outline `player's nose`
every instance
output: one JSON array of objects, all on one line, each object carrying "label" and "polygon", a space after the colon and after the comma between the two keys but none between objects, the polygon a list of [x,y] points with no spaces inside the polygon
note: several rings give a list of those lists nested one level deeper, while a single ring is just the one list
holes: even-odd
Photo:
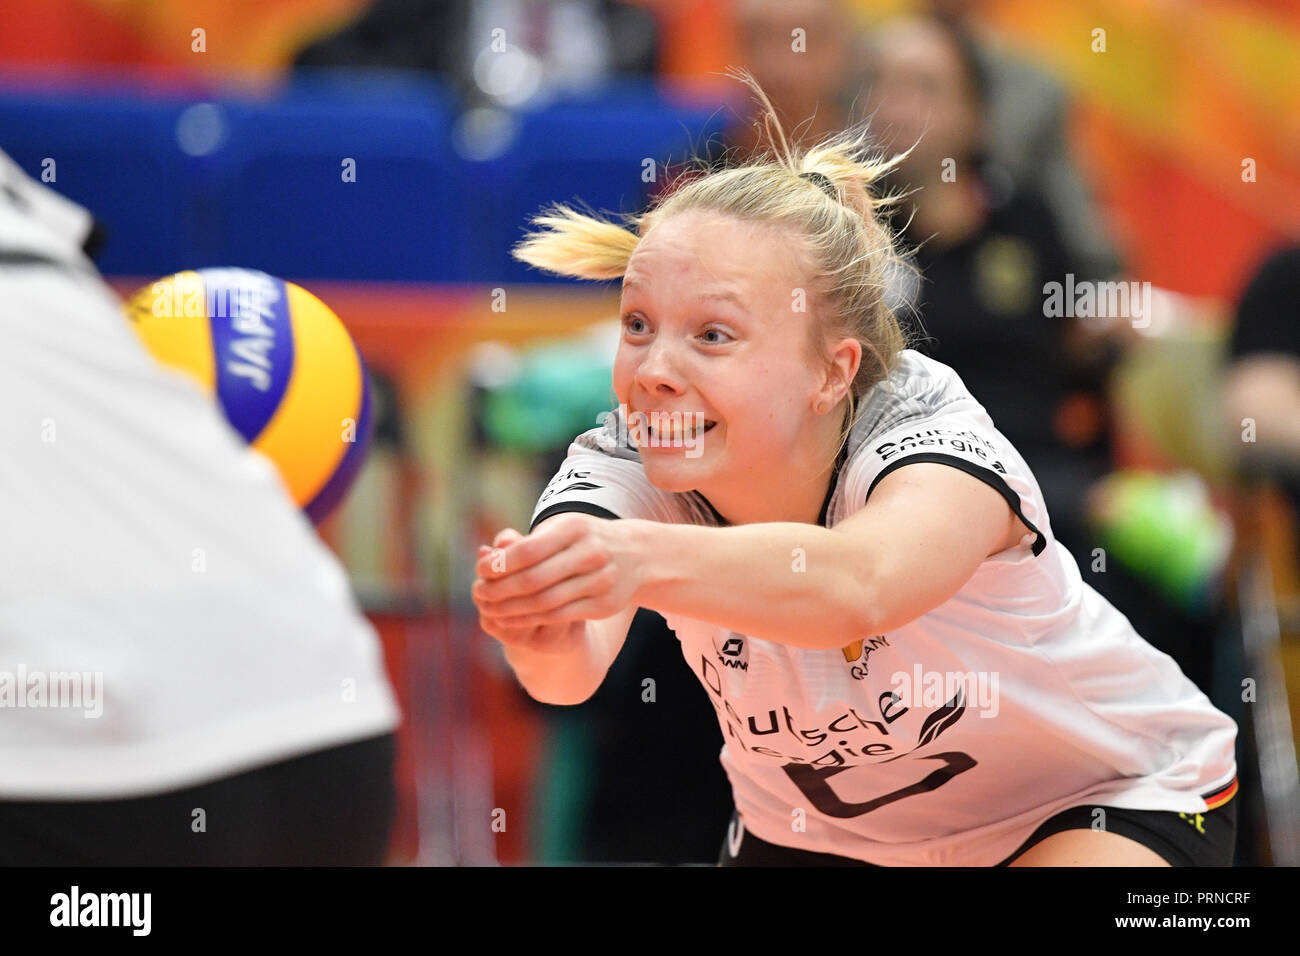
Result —
[{"label": "player's nose", "polygon": [[635,372],[635,383],[645,391],[652,394],[679,393],[685,389],[685,382],[681,374],[679,361],[674,344],[661,336],[645,350]]}]

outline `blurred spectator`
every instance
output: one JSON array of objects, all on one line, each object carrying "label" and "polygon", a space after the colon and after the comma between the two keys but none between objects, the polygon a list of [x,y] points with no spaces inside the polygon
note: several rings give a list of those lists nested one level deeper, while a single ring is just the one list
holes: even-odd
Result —
[{"label": "blurred spectator", "polygon": [[[792,143],[817,141],[849,126],[854,91],[848,72],[857,25],[840,0],[738,0],[731,11],[734,20],[737,61],[728,65],[742,67],[752,72],[787,127],[787,135]],[[741,112],[730,116],[722,138],[701,144],[698,162],[707,167],[744,162],[758,146],[761,136],[753,122],[756,104],[745,99]],[[661,188],[676,178],[671,174],[661,179]]]},{"label": "blurred spectator", "polygon": [[955,369],[995,422],[1027,459],[1043,489],[1057,537],[1085,563],[1084,497],[1090,483],[1110,469],[1110,451],[1105,416],[1104,387],[1110,354],[1101,362],[1075,352],[1077,319],[1049,316],[1044,305],[1044,285],[1073,273],[1077,280],[1097,279],[1072,260],[1050,207],[1032,190],[1018,186],[988,157],[987,140],[989,82],[970,38],[955,22],[939,18],[894,20],[874,35],[870,48],[868,107],[885,152],[911,151],[889,185],[912,191],[895,213],[906,246],[914,248],[923,279],[910,298],[927,336],[916,347]]},{"label": "blurred spectator", "polygon": [[[785,123],[791,144],[817,141],[851,126],[854,100],[858,93],[851,69],[859,36],[857,23],[840,0],[737,0],[734,10],[738,59],[733,65],[750,70]],[[697,164],[710,168],[746,162],[763,138],[754,123],[757,103],[745,99],[741,112],[732,116],[721,138],[701,144]],[[671,188],[679,170],[673,170],[660,180],[660,189]]]},{"label": "blurred spectator", "polygon": [[[815,142],[848,126],[854,91],[846,81],[855,24],[839,0],[738,0],[735,12],[740,65],[750,70],[792,131],[792,140]],[[727,144],[738,151],[735,160],[740,161],[753,150],[760,133],[747,116],[741,116],[727,133]]]},{"label": "blurred spectator", "polygon": [[[509,100],[542,89],[588,88],[613,75],[654,73],[658,40],[652,13],[618,0],[378,0],[341,31],[313,43],[296,57],[295,66],[398,68],[426,70],[442,75],[470,102],[503,95]],[[499,61],[486,68],[484,55],[495,55]]]},{"label": "blurred spectator", "polygon": [[[1288,499],[1293,519],[1300,514],[1300,330],[1296,304],[1300,299],[1300,245],[1289,245],[1270,254],[1249,280],[1237,306],[1236,321],[1229,338],[1224,382],[1223,427],[1229,446],[1237,449],[1236,462],[1241,477],[1251,484],[1272,484]],[[1277,768],[1287,749],[1274,745],[1286,742],[1264,736],[1269,730],[1256,725],[1252,706],[1246,743],[1252,756],[1247,766],[1254,781],[1243,781],[1243,826],[1239,832],[1238,865],[1269,865],[1272,852],[1261,850],[1272,842],[1266,837],[1268,816],[1261,773],[1266,762]],[[1295,600],[1295,578],[1288,579],[1284,566],[1275,568],[1278,603]],[[1269,554],[1268,538],[1287,525],[1283,520],[1280,528],[1260,534],[1261,528],[1246,532],[1252,546]],[[1246,521],[1268,521],[1269,509],[1260,509]],[[1295,560],[1300,562],[1300,536],[1291,540]],[[1262,759],[1254,754],[1273,748],[1273,757]],[[1292,629],[1283,621],[1282,634],[1287,636]],[[1252,599],[1239,595],[1238,602],[1245,603]]]},{"label": "blurred spectator", "polygon": [[[1030,188],[1016,184],[991,157],[988,148],[988,108],[991,85],[972,40],[959,23],[939,16],[893,20],[871,37],[869,107],[886,153],[913,150],[892,177],[891,188],[912,191],[893,214],[923,276],[910,296],[925,335],[914,347],[953,367],[1032,468],[1045,497],[1054,534],[1073,555],[1085,580],[1123,612],[1148,642],[1175,658],[1188,676],[1207,694],[1211,685],[1212,646],[1223,609],[1184,609],[1162,598],[1140,574],[1113,561],[1100,567],[1095,564],[1099,539],[1088,512],[1090,490],[1113,466],[1106,387],[1120,348],[1071,317],[1050,315],[1045,306],[1045,285],[1073,275],[1075,283],[1102,279],[1073,257],[1051,207]],[[1119,322],[1115,338],[1133,333],[1127,322]]]},{"label": "blurred spectator", "polygon": [[1297,304],[1300,300],[1300,246],[1290,246],[1272,254],[1249,282],[1240,302],[1229,344],[1229,365],[1226,384],[1225,409],[1229,434],[1240,437],[1246,419],[1253,421],[1255,442],[1243,443],[1241,465],[1249,475],[1267,476],[1276,482],[1300,515],[1300,324],[1297,320]]},{"label": "blurred spectator", "polygon": [[959,22],[968,35],[987,81],[987,147],[990,156],[1020,185],[1038,194],[1049,205],[1070,258],[1086,274],[1103,277],[1119,273],[1121,264],[1087,188],[1068,154],[1066,124],[1069,104],[1066,91],[1052,75],[1004,48],[991,33],[983,28],[978,15],[983,0],[929,0],[931,13]]}]

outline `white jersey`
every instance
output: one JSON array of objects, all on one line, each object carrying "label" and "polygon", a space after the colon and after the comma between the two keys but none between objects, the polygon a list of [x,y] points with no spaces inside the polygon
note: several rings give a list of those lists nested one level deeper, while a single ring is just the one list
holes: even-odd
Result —
[{"label": "white jersey", "polygon": [[0,799],[65,800],[131,797],[191,786],[253,767],[390,731],[400,720],[377,637],[354,603],[344,572],[289,497],[273,467],[245,444],[196,385],[155,363],[125,322],[118,302],[79,249],[91,223],[84,211],[34,183],[0,152],[0,595]]},{"label": "white jersey", "polygon": [[[892,377],[893,391],[880,384],[865,397],[822,512],[828,528],[863,507],[877,482],[897,467],[920,462],[941,462],[961,469],[998,489],[1031,532],[1020,544],[988,557],[953,598],[904,626],[831,650],[805,649],[762,640],[672,613],[664,615],[718,715],[725,742],[720,754],[745,828],[777,845],[858,858],[879,865],[994,865],[1009,856],[1048,816],[1077,805],[1200,813],[1220,805],[1235,793],[1235,722],[1213,706],[1172,660],[1138,636],[1130,622],[1084,580],[1072,555],[1054,538],[1042,495],[1031,471],[951,368],[908,349]],[[534,510],[533,525],[559,511],[713,525],[723,520],[701,495],[664,492],[651,486],[617,412],[578,438]]]}]

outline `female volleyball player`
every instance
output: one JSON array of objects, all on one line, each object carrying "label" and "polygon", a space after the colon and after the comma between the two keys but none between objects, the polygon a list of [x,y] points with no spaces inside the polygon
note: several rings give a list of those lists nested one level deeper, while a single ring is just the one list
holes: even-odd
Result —
[{"label": "female volleyball player", "polygon": [[736,809],[722,864],[1015,865],[1230,865],[1235,835],[1235,724],[1087,584],[1052,530],[1039,487],[1028,467],[952,370],[911,350],[882,293],[896,258],[869,186],[893,164],[865,158],[866,132],[845,132],[809,150],[791,149],[762,90],[747,76],[776,132],[769,153],[743,166],[688,180],[633,221],[636,231],[559,206],[543,217],[514,254],[539,269],[590,279],[622,278],[623,335],[613,370],[618,409],[573,442],[564,465],[540,497],[528,536],[508,528],[480,549],[474,593],[484,630],[501,641],[517,677],[534,698],[557,704],[577,704],[595,693],[620,649],[637,606],[664,614],[719,717]]}]

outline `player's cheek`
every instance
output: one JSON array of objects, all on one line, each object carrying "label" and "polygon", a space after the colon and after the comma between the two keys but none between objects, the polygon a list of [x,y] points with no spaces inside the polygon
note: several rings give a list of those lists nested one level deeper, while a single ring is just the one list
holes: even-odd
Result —
[{"label": "player's cheek", "polygon": [[612,386],[618,403],[627,406],[631,384],[635,371],[635,360],[624,346],[620,345],[615,357],[612,373]]}]

